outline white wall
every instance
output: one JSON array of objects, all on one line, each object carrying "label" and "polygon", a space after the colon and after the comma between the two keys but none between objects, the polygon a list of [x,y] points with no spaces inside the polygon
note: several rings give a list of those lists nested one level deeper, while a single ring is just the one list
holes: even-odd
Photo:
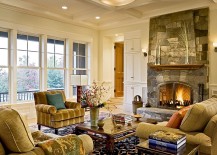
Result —
[{"label": "white wall", "polygon": [[[149,33],[149,22],[144,22],[144,23],[132,25],[130,26],[121,27],[113,29],[106,30],[100,31],[99,44],[99,59],[101,59],[100,63],[99,61],[99,66],[101,66],[99,69],[99,79],[102,81],[111,81],[114,87],[114,50],[113,48],[114,44],[119,38],[116,39],[115,35],[118,34],[122,34],[123,36],[127,33],[136,31],[137,32],[141,32],[141,48],[148,49]],[[147,82],[147,65],[148,57],[144,57],[141,50],[141,57],[142,57],[141,61],[142,65],[141,68],[141,73],[142,81],[145,85]]]},{"label": "white wall", "polygon": [[217,22],[216,18],[217,14],[217,6],[215,5],[214,5],[210,7],[210,11],[209,26],[209,84],[210,96],[212,95],[212,91],[215,90],[217,90],[217,52],[214,52],[213,42],[217,42]]}]

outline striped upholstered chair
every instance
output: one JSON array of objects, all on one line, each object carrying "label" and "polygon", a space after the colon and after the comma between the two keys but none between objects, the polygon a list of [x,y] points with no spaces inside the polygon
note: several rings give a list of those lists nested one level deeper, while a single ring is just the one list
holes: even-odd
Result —
[{"label": "striped upholstered chair", "polygon": [[[37,120],[38,128],[40,131],[41,125],[44,126],[46,126],[55,129],[55,134],[58,134],[58,129],[70,125],[79,123],[84,122],[85,109],[83,108],[81,108],[81,104],[79,103],[66,101],[66,99],[64,91],[60,90],[53,90],[51,91],[46,91],[34,93],[34,97],[36,110],[37,114]],[[61,94],[65,109],[60,109],[58,110],[55,106],[48,103],[49,101],[48,99],[47,101],[48,95],[54,95],[57,94]]]}]

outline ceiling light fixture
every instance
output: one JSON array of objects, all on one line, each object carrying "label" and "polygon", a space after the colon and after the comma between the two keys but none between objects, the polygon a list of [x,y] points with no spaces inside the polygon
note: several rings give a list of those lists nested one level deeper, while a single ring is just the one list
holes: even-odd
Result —
[{"label": "ceiling light fixture", "polygon": [[64,10],[67,10],[69,8],[66,6],[62,6],[63,11]]},{"label": "ceiling light fixture", "polygon": [[136,0],[100,0],[102,3],[113,6],[121,6],[126,5],[135,1]]},{"label": "ceiling light fixture", "polygon": [[98,16],[96,16],[95,19],[100,19],[100,17]]}]

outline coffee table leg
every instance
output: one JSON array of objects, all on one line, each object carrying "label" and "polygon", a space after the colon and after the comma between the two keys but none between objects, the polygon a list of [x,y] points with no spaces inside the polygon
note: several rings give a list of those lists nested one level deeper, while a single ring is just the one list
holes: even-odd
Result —
[{"label": "coffee table leg", "polygon": [[114,150],[114,137],[108,136],[107,138],[106,147],[107,151],[108,149],[108,153],[112,155]]},{"label": "coffee table leg", "polygon": [[142,152],[139,148],[138,151],[138,155],[142,155]]}]

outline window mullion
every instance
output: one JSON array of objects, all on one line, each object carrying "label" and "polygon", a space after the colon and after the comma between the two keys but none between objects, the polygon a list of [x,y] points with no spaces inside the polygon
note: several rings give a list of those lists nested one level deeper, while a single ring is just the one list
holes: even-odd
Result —
[{"label": "window mullion", "polygon": [[10,98],[9,102],[12,103],[16,103],[17,101],[17,30],[14,29],[10,31],[10,51],[11,49],[10,54],[10,66],[13,66],[9,68],[9,89],[10,95],[9,99]]}]

